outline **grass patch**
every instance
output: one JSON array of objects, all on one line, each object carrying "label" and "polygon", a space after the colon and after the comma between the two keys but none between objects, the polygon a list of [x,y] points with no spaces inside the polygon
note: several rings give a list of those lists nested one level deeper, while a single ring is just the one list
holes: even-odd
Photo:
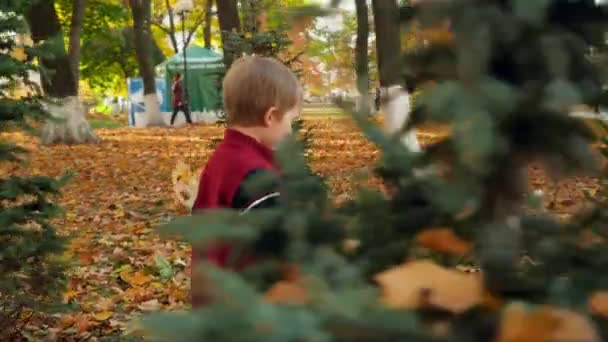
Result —
[{"label": "grass patch", "polygon": [[125,127],[125,125],[119,122],[114,121],[109,118],[107,119],[89,119],[90,124],[93,129],[109,129],[120,128]]}]

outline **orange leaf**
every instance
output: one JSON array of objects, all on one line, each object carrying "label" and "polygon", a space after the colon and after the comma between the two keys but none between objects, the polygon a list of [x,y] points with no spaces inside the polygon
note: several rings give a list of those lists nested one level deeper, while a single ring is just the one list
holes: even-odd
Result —
[{"label": "orange leaf", "polygon": [[608,318],[608,291],[600,291],[592,294],[592,295],[589,299],[589,303],[590,311],[594,314],[603,316]]},{"label": "orange leaf", "polygon": [[66,303],[67,303],[77,295],[77,292],[72,290],[67,290],[63,295],[63,302]]},{"label": "orange leaf", "polygon": [[103,321],[107,320],[114,315],[112,311],[103,311],[98,313],[93,316],[95,320],[99,321]]},{"label": "orange leaf", "polygon": [[425,230],[417,234],[416,239],[417,243],[422,246],[439,252],[457,255],[466,255],[470,253],[472,249],[472,244],[460,238],[449,228],[435,228],[431,229]]},{"label": "orange leaf", "polygon": [[526,342],[549,341],[564,341],[599,342],[600,338],[592,324],[587,318],[577,313],[563,309],[549,306],[542,306],[534,309],[528,310],[521,304],[511,304],[504,312],[498,335],[497,342]]},{"label": "orange leaf", "polygon": [[429,260],[416,260],[380,273],[375,276],[376,281],[380,284],[383,294],[382,302],[389,307],[413,309],[428,306],[440,307],[455,313],[460,313],[482,302],[483,296],[482,282],[480,277],[476,275],[465,274],[455,270],[443,268]]},{"label": "orange leaf", "polygon": [[302,286],[299,283],[286,281],[280,281],[267,291],[264,298],[266,302],[274,304],[305,304],[309,302],[309,298],[308,291]]},{"label": "orange leaf", "polygon": [[131,285],[134,286],[142,286],[148,283],[153,279],[142,272],[136,272],[135,274],[131,275],[126,274],[125,276],[121,275],[122,278]]}]

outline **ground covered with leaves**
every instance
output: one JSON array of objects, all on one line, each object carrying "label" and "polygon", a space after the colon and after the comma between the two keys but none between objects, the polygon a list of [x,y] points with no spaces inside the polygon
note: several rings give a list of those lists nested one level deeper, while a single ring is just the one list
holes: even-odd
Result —
[{"label": "ground covered with leaves", "polygon": [[[29,320],[24,327],[24,332],[35,337],[78,339],[100,336],[121,335],[135,328],[129,323],[140,314],[156,310],[183,310],[188,306],[190,247],[184,243],[160,239],[154,227],[173,216],[187,214],[186,210],[175,201],[171,175],[179,160],[200,169],[222,137],[224,127],[213,125],[196,125],[191,127],[142,129],[122,128],[97,130],[102,142],[98,144],[48,147],[40,146],[35,138],[19,133],[6,133],[6,137],[31,151],[27,164],[3,166],[0,173],[59,176],[71,169],[75,175],[58,200],[66,208],[63,217],[54,223],[62,233],[72,237],[65,260],[72,264],[64,300],[71,310],[50,320]],[[313,169],[326,177],[331,193],[337,200],[352,193],[358,184],[381,186],[379,180],[363,178],[380,153],[360,134],[347,116],[310,116],[305,118],[305,126],[312,129],[312,145],[309,154]],[[546,205],[557,214],[566,215],[581,207],[586,191],[595,192],[599,182],[592,178],[572,178],[556,183],[551,182],[538,166],[530,166],[531,188],[543,190],[546,195]],[[423,145],[438,139],[441,133],[429,128],[418,133]]]}]

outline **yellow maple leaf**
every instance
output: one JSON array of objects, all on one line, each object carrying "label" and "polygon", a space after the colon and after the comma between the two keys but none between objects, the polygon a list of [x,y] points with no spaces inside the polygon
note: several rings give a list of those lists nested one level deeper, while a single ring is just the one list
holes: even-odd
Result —
[{"label": "yellow maple leaf", "polygon": [[444,268],[429,260],[416,260],[377,274],[374,279],[380,284],[383,296],[381,300],[386,306],[394,308],[413,309],[430,306],[437,307],[456,313],[460,313],[483,302],[483,290],[481,277],[477,275],[465,274],[456,270]]},{"label": "yellow maple leaf", "polygon": [[585,317],[575,312],[555,307],[547,306],[541,306],[537,308],[526,309],[523,304],[515,303],[508,306],[503,314],[499,330],[497,342],[530,342],[547,341],[564,342],[568,341],[587,342],[598,342],[601,340],[592,323]]},{"label": "yellow maple leaf", "polygon": [[455,234],[451,228],[431,228],[423,231],[417,234],[416,241],[419,245],[433,250],[439,252],[456,255],[466,255],[470,253],[472,249],[472,244],[469,242],[462,239]]},{"label": "yellow maple leaf", "polygon": [[103,311],[94,315],[93,318],[98,321],[103,321],[107,320],[114,315],[112,311]]}]

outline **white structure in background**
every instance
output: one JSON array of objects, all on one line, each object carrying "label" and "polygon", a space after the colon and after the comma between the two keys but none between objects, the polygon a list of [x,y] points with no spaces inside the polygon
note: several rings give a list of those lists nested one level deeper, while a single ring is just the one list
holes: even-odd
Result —
[{"label": "white structure in background", "polygon": [[[382,110],[385,114],[385,132],[390,135],[397,134],[410,118],[411,111],[410,102],[410,95],[403,87],[396,85],[398,86],[392,86],[386,89],[386,97],[387,101],[383,106]],[[415,129],[409,129],[401,138],[402,143],[412,152],[421,152],[421,148],[417,138]]]}]

